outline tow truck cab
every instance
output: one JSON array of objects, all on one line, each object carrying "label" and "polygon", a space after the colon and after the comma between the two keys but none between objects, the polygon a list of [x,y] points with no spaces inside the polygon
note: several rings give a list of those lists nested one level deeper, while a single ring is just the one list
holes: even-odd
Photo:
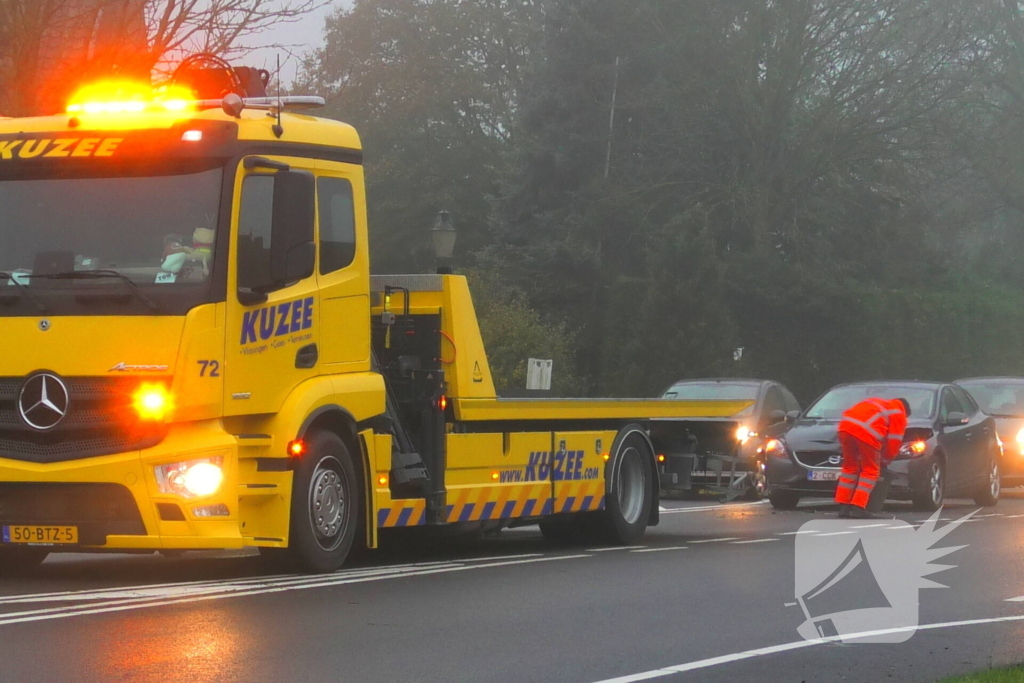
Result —
[{"label": "tow truck cab", "polygon": [[265,98],[265,75],[216,62],[190,65],[169,87],[154,91],[123,83],[88,89],[61,115],[0,121],[0,469],[0,564],[28,563],[57,550],[135,549],[288,548],[306,570],[323,571],[339,567],[354,542],[374,547],[381,528],[435,524],[513,524],[546,519],[549,533],[563,533],[578,520],[571,513],[596,512],[606,533],[626,541],[658,518],[655,450],[643,421],[656,417],[728,417],[747,407],[744,402],[502,402],[496,397],[466,281],[455,275],[370,277],[361,144],[352,126],[303,114],[316,98]]}]

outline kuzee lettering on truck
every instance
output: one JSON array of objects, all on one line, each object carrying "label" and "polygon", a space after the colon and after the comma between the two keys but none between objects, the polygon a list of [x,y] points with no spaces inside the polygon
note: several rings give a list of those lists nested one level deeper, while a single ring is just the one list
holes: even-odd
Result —
[{"label": "kuzee lettering on truck", "polygon": [[[313,325],[314,297],[307,298],[275,304],[244,312],[242,321],[240,345],[244,346],[262,341],[285,337],[291,334],[310,329]],[[293,342],[305,341],[310,338],[309,334],[289,340]]]},{"label": "kuzee lettering on truck", "polygon": [[552,460],[550,451],[535,451],[530,453],[528,463],[524,470],[507,470],[500,472],[499,477],[501,483],[517,483],[549,480],[549,473],[551,481],[570,481],[595,480],[599,478],[599,468],[593,467],[583,468],[585,451],[578,450],[574,451],[560,451],[555,453]]}]

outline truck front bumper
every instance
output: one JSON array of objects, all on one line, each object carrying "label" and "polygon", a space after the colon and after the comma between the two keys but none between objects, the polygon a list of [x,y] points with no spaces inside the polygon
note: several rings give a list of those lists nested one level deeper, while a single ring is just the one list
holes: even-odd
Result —
[{"label": "truck front bumper", "polygon": [[[0,457],[0,527],[19,526],[74,527],[78,530],[78,545],[51,545],[52,551],[158,549],[211,549],[242,548],[243,542],[238,520],[238,447],[236,438],[226,432],[219,420],[171,425],[164,441],[149,449],[50,464],[35,464]],[[190,498],[161,491],[155,474],[156,466],[213,458],[220,459],[224,475],[220,488],[213,495]]]}]

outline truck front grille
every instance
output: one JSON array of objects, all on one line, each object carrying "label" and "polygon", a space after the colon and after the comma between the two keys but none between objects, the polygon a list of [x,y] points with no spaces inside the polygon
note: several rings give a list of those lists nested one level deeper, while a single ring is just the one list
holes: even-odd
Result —
[{"label": "truck front grille", "polygon": [[144,535],[146,531],[138,508],[130,491],[124,486],[106,483],[0,483],[0,526],[12,524],[27,525],[71,525],[79,527],[80,543],[87,545],[101,545],[106,542],[106,535]]},{"label": "truck front grille", "polygon": [[38,463],[51,463],[143,449],[160,443],[167,429],[161,425],[140,423],[132,406],[132,396],[139,385],[139,380],[130,378],[82,377],[60,378],[67,388],[69,398],[66,415],[55,427],[47,431],[40,431],[31,427],[20,418],[17,403],[25,378],[0,377],[0,457]]}]

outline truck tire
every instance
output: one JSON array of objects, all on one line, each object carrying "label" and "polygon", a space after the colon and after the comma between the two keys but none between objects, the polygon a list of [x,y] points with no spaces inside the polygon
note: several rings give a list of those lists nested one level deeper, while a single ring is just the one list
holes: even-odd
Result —
[{"label": "truck tire", "polygon": [[797,508],[801,497],[797,494],[790,491],[780,490],[774,490],[769,493],[769,501],[773,508],[779,510],[793,510]]},{"label": "truck tire", "polygon": [[302,570],[312,573],[323,573],[338,570],[347,558],[355,537],[362,507],[362,491],[350,453],[340,437],[329,431],[316,431],[306,437],[308,449],[299,461],[294,473],[292,496],[289,551],[292,561]]},{"label": "truck tire", "polygon": [[[604,510],[596,514],[592,520],[600,537],[608,543],[626,545],[634,543],[643,536],[649,523],[654,492],[653,453],[638,427],[621,440],[609,465]],[[629,426],[623,432],[628,432]]]},{"label": "truck tire", "polygon": [[945,469],[944,462],[939,458],[933,457],[930,464],[918,486],[912,489],[912,500],[915,508],[919,510],[930,511],[938,510],[944,502],[945,490]]},{"label": "truck tire", "polygon": [[990,462],[984,480],[978,484],[973,497],[977,505],[984,506],[993,506],[998,503],[1001,491],[1001,471],[999,459],[993,457]]},{"label": "truck tire", "polygon": [[36,568],[46,559],[49,554],[48,550],[36,548],[0,548],[0,576],[15,576],[22,575]]}]

